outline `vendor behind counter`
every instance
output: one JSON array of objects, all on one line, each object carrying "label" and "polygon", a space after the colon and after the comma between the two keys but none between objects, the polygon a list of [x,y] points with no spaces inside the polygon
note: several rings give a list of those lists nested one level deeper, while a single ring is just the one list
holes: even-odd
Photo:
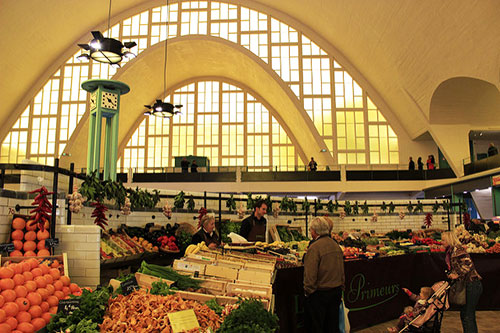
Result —
[{"label": "vendor behind counter", "polygon": [[264,200],[257,200],[255,204],[253,214],[246,218],[242,221],[239,234],[250,242],[254,242],[258,241],[265,242],[266,240],[267,221],[264,216],[267,212],[267,205]]},{"label": "vendor behind counter", "polygon": [[220,238],[215,228],[215,216],[212,214],[206,214],[201,218],[200,223],[200,228],[192,237],[191,244],[197,244],[204,241],[207,246],[211,249],[217,248],[220,244]]}]

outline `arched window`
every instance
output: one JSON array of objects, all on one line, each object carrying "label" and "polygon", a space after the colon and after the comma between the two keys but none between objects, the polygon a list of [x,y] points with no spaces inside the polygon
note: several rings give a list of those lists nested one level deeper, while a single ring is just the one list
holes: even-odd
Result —
[{"label": "arched window", "polygon": [[[248,49],[260,58],[274,70],[297,97],[338,164],[399,164],[398,140],[397,136],[368,95],[342,66],[333,54],[329,54],[297,27],[292,27],[278,18],[242,5],[213,1],[183,1],[171,3],[167,6],[154,7],[120,21],[111,28],[111,36],[124,41],[135,40],[138,44],[132,51],[139,54],[149,47],[170,38],[193,35],[209,35],[228,40]],[[30,102],[2,143],[0,154],[0,162],[16,162],[28,158],[43,163],[52,164],[54,158],[60,156],[78,125],[89,103],[87,93],[81,89],[81,82],[89,79],[112,78],[117,69],[101,63],[80,63],[76,59],[80,52],[78,51],[62,65]]]},{"label": "arched window", "polygon": [[145,117],[132,135],[123,151],[119,153],[121,157],[118,166],[125,169],[133,168],[140,172],[160,171],[164,168],[174,166],[174,157],[192,155],[209,157],[211,166],[247,166],[249,171],[268,171],[274,168],[282,171],[295,170],[298,159],[294,146],[285,131],[268,109],[247,90],[221,80],[196,80],[176,90],[164,100],[183,104],[182,113],[171,118]]}]

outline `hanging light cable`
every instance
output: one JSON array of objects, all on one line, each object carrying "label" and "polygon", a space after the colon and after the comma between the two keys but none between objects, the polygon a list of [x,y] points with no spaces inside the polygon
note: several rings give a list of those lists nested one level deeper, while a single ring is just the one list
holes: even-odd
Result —
[{"label": "hanging light cable", "polygon": [[168,0],[166,2],[167,9],[166,28],[166,34],[164,52],[163,80],[163,100],[157,99],[153,105],[144,105],[148,110],[144,112],[144,115],[152,115],[165,118],[171,117],[176,114],[180,113],[180,109],[183,105],[174,105],[170,103],[164,101],[167,96],[167,76],[168,46],[168,37],[169,27],[168,18],[170,10],[169,9]]}]

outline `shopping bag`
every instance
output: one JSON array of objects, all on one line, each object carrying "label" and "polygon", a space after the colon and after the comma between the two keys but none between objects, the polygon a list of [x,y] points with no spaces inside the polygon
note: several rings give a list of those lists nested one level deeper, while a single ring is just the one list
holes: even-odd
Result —
[{"label": "shopping bag", "polygon": [[339,329],[341,333],[349,333],[350,331],[350,326],[349,322],[348,315],[349,310],[345,307],[345,304],[343,300],[342,300],[339,307]]}]

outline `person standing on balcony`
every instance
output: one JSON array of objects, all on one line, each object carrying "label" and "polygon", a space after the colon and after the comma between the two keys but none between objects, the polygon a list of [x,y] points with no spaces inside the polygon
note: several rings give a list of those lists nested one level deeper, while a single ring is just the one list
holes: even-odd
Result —
[{"label": "person standing on balcony", "polygon": [[311,159],[308,165],[309,171],[317,171],[317,164],[313,157],[311,157]]},{"label": "person standing on balcony", "polygon": [[420,157],[418,157],[417,163],[418,169],[419,171],[423,171],[423,165],[424,165],[422,161],[422,158]]},{"label": "person standing on balcony", "polygon": [[413,161],[411,155],[409,158],[409,170],[414,171],[415,169],[415,162]]},{"label": "person standing on balcony", "polygon": [[261,241],[264,242],[266,241],[266,231],[267,221],[264,216],[267,212],[267,206],[264,200],[260,200],[262,199],[256,201],[253,214],[246,218],[242,221],[239,234],[246,239],[251,242]]},{"label": "person standing on balcony", "polygon": [[189,162],[188,162],[186,157],[183,157],[182,162],[181,160],[181,165],[182,173],[188,173],[189,167]]},{"label": "person standing on balcony", "polygon": [[493,156],[498,154],[498,150],[497,149],[494,145],[495,144],[491,143],[489,144],[488,153],[488,157]]},{"label": "person standing on balcony", "polygon": [[197,170],[198,166],[196,162],[196,160],[193,160],[191,164],[191,173],[197,173]]},{"label": "person standing on balcony", "polygon": [[429,170],[434,170],[434,166],[433,159],[432,160],[431,155],[429,155],[427,160],[426,162],[428,171]]}]

